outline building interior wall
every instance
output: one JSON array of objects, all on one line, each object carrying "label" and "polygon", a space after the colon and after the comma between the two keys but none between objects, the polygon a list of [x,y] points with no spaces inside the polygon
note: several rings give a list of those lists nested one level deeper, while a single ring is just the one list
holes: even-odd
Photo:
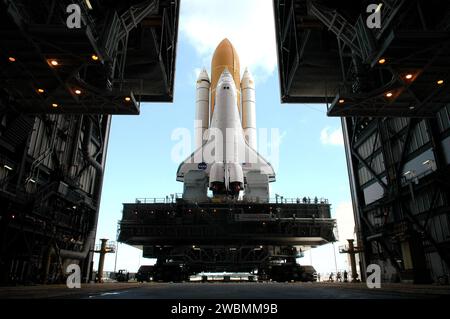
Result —
[{"label": "building interior wall", "polygon": [[356,174],[350,178],[353,190],[353,200],[358,203],[355,214],[359,222],[360,245],[364,246],[365,264],[376,263],[382,266],[384,279],[390,281],[429,281],[438,282],[449,279],[448,255],[450,241],[449,196],[449,182],[447,178],[450,165],[448,153],[450,146],[450,106],[446,106],[439,111],[435,118],[416,119],[412,118],[361,118],[351,117],[345,118],[344,134],[351,143],[346,145],[347,157]]}]

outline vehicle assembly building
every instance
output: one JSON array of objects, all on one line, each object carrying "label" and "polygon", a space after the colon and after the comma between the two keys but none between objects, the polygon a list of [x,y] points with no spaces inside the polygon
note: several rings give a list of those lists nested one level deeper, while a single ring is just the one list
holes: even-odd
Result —
[{"label": "vehicle assembly building", "polygon": [[[0,0],[0,286],[36,283],[63,283],[69,263],[80,265],[83,283],[93,281],[93,253],[100,253],[102,262],[106,253],[113,251],[104,238],[98,248],[95,241],[112,115],[138,115],[144,102],[173,102],[180,0],[48,0],[44,1]],[[450,2],[443,0],[382,0],[378,1],[306,0],[273,0],[281,103],[324,104],[328,116],[341,118],[355,222],[356,243],[341,251],[358,256],[361,279],[365,280],[367,265],[381,265],[382,282],[449,283],[450,269]],[[195,111],[195,149],[179,166],[172,177],[183,184],[183,195],[161,200],[145,198],[123,204],[123,215],[119,225],[118,241],[141,249],[144,257],[157,259],[156,265],[140,277],[162,281],[181,281],[201,272],[247,272],[263,280],[286,281],[314,280],[296,261],[308,249],[337,241],[336,222],[331,215],[331,204],[324,198],[271,199],[269,185],[276,181],[276,172],[268,160],[258,153],[255,82],[249,70],[241,70],[238,53],[229,40],[223,39],[212,56],[210,72],[202,70],[196,79],[196,101],[186,101]],[[103,261],[97,278],[102,279]],[[122,281],[127,281],[127,275],[121,271]]]},{"label": "vehicle assembly building", "polygon": [[[39,1],[1,0],[0,5],[0,251],[0,284],[40,282],[58,282],[64,277],[68,263],[80,264],[84,283],[92,278],[92,262],[111,118],[111,114],[138,114],[141,102],[164,102],[173,100],[176,45],[178,30],[179,1],[77,1]],[[68,28],[68,5],[78,5],[81,20],[80,28]]]},{"label": "vehicle assembly building", "polygon": [[[450,173],[450,4],[446,1],[405,1],[389,0],[379,1],[370,9],[371,1],[298,0],[274,0],[275,19],[281,99],[285,103],[327,103],[328,116],[341,116],[355,219],[361,270],[371,263],[381,265],[384,281],[444,282],[449,279],[450,259]],[[373,19],[379,19],[380,26],[372,25]]]},{"label": "vehicle assembly building", "polygon": [[334,241],[335,220],[331,219],[329,202],[323,200],[286,202],[270,202],[269,183],[275,181],[275,173],[270,163],[258,153],[256,143],[255,88],[253,78],[246,69],[241,80],[238,54],[228,39],[224,39],[215,50],[211,64],[211,82],[205,69],[200,73],[197,82],[196,109],[196,151],[179,165],[176,177],[184,186],[182,197],[165,203],[146,199],[124,204],[123,217],[120,223],[120,241],[143,249],[144,257],[157,258],[154,280],[170,281],[187,279],[191,275],[207,271],[241,271],[257,273],[259,278],[278,280],[302,280],[302,271],[296,260],[305,249]]}]

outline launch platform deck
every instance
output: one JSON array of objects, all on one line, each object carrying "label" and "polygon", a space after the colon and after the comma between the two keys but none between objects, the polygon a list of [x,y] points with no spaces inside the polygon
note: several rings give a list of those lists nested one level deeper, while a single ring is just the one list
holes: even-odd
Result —
[{"label": "launch platform deck", "polygon": [[120,223],[120,230],[119,241],[131,245],[139,246],[162,245],[225,245],[229,244],[256,245],[282,245],[315,246],[334,241],[335,220],[330,217],[330,204],[323,200],[316,203],[304,203],[300,200],[290,203],[250,203],[242,201],[224,203],[220,202],[191,203],[181,199],[168,203],[158,203],[154,200],[138,200],[134,203],[125,203],[123,207],[123,217]]}]

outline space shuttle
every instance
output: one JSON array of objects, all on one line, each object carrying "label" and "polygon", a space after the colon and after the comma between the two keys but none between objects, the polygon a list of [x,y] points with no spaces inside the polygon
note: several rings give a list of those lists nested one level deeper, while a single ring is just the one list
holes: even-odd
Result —
[{"label": "space shuttle", "polygon": [[269,183],[275,181],[275,173],[270,163],[257,152],[257,145],[255,103],[255,90],[254,81],[250,72],[246,69],[240,80],[240,66],[238,54],[229,40],[225,38],[215,50],[211,64],[211,81],[207,72],[204,68],[198,76],[196,87],[195,144],[195,151],[185,160],[181,163],[177,171],[177,181],[184,182],[183,199],[190,201],[199,202],[208,200],[208,190],[212,191],[213,199],[240,199],[250,202],[269,202]]}]

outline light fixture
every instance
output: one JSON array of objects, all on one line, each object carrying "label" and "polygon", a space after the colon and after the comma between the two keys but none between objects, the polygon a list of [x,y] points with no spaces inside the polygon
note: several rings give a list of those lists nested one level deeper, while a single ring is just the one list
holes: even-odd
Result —
[{"label": "light fixture", "polygon": [[3,166],[3,167],[8,170],[11,171],[14,169],[6,164]]},{"label": "light fixture", "polygon": [[125,96],[125,101],[128,102],[132,101],[131,100],[131,99],[128,95],[126,98]]},{"label": "light fixture", "polygon": [[38,87],[37,92],[42,94],[43,92],[44,94],[45,90],[41,88],[39,88]]},{"label": "light fixture", "polygon": [[380,11],[383,4],[384,3],[379,3],[375,11],[377,13]]},{"label": "light fixture", "polygon": [[414,110],[415,108],[415,106],[410,106],[409,108],[410,110]]},{"label": "light fixture", "polygon": [[50,60],[50,64],[53,66],[58,66],[59,64],[59,62],[58,61],[53,59],[54,60]]},{"label": "light fixture", "polygon": [[413,75],[412,74],[408,74],[404,77],[409,80],[410,79],[412,79]]},{"label": "light fixture", "polygon": [[28,180],[29,182],[34,184],[35,183],[37,182],[32,178],[29,178]]},{"label": "light fixture", "polygon": [[85,0],[85,2],[89,10],[93,10],[93,8],[89,0]]},{"label": "light fixture", "polygon": [[52,107],[55,108],[59,107],[60,106],[56,103],[52,103]]},{"label": "light fixture", "polygon": [[94,54],[91,56],[92,60],[97,61],[99,60],[99,57],[96,55]]},{"label": "light fixture", "polygon": [[384,95],[389,98],[393,96],[392,92],[389,92]]},{"label": "light fixture", "polygon": [[386,61],[386,59],[384,58],[380,58],[378,61],[379,64],[384,64]]},{"label": "light fixture", "polygon": [[342,104],[346,101],[343,99],[339,99],[338,103],[339,101],[339,104]]},{"label": "light fixture", "polygon": [[411,173],[411,171],[408,171],[403,174],[404,176],[412,174]]},{"label": "light fixture", "polygon": [[438,85],[442,85],[444,82],[445,81],[441,79],[437,81],[437,83]]},{"label": "light fixture", "polygon": [[11,56],[7,59],[11,62],[16,62],[16,58],[15,58]]},{"label": "light fixture", "polygon": [[74,94],[81,95],[82,91],[80,89],[76,89],[74,92],[76,93]]}]

